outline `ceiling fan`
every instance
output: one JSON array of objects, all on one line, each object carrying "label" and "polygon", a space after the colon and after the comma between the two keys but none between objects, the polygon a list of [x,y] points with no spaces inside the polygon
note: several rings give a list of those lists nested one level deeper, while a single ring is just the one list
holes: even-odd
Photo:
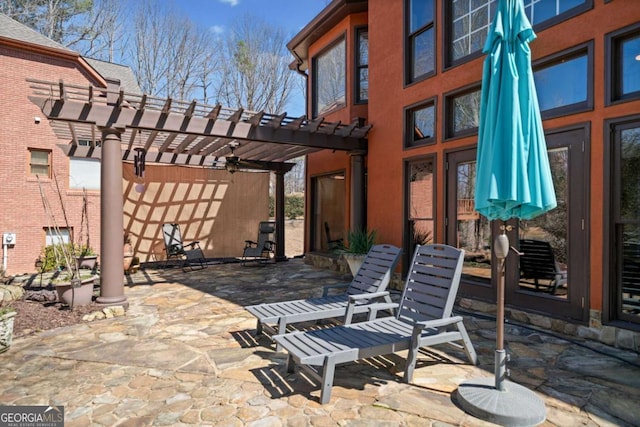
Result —
[{"label": "ceiling fan", "polygon": [[216,156],[211,167],[223,169],[232,174],[241,169],[246,169],[265,170],[263,162],[246,160],[242,159],[234,153],[235,149],[239,147],[240,143],[235,141],[228,144],[227,146],[231,153],[223,157]]}]

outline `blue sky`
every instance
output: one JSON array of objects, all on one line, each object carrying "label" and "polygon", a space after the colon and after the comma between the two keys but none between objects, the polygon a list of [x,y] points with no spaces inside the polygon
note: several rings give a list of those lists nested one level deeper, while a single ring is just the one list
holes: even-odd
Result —
[{"label": "blue sky", "polygon": [[[291,38],[303,28],[329,4],[331,0],[183,0],[174,2],[175,8],[184,13],[197,24],[217,33],[222,33],[238,18],[248,14],[260,17],[276,26],[281,27]],[[304,96],[296,86],[287,107],[287,113],[292,116],[299,116],[305,114]]]},{"label": "blue sky", "polygon": [[187,0],[175,2],[175,7],[185,13],[196,23],[217,32],[225,30],[233,20],[247,13],[258,16],[282,28],[293,36],[298,32],[320,12],[330,1],[326,0]]}]

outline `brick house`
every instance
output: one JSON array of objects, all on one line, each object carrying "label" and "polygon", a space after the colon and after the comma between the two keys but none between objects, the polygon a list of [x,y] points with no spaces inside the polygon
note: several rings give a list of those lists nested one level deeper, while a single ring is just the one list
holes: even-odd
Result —
[{"label": "brick house", "polygon": [[[61,239],[48,228],[56,225],[61,229],[62,239],[85,243],[88,237],[90,246],[98,252],[100,246],[100,173],[99,162],[83,159],[68,158],[56,145],[60,143],[37,106],[31,103],[28,98],[34,92],[25,78],[34,78],[51,81],[63,79],[66,83],[88,85],[106,88],[108,84],[121,85],[131,92],[140,92],[131,70],[127,67],[91,59],[87,59],[10,18],[0,14],[0,107],[0,149],[2,153],[0,160],[0,196],[3,206],[0,210],[0,233],[15,233],[15,244],[3,247],[7,273],[12,274],[35,271],[34,264],[44,246]],[[45,209],[41,192],[51,208],[54,224]],[[59,193],[67,215],[68,227],[64,220],[57,188],[61,188]]]},{"label": "brick house", "polygon": [[[491,310],[496,294],[495,263],[491,263],[491,244],[498,230],[473,211],[480,86],[484,56],[481,51],[496,7],[496,1],[372,0],[334,0],[287,44],[296,59],[291,67],[308,77],[307,111],[310,118],[347,122],[359,117],[372,126],[362,177],[351,153],[323,151],[307,156],[306,252],[327,250],[323,224],[328,223],[334,240],[359,223],[377,231],[379,241],[402,246],[406,263],[416,243],[431,241],[462,247],[467,253],[459,303],[466,308]],[[509,239],[517,246],[526,239],[550,243],[560,281],[526,276],[516,256],[508,257],[506,301],[510,317],[540,326],[637,350],[640,346],[640,164],[640,5],[634,0],[589,0],[538,2],[524,0],[526,11],[538,37],[531,45],[534,71],[559,207],[543,217],[532,221],[510,222],[515,228]],[[354,213],[353,196],[359,180],[364,181],[366,210]]]}]

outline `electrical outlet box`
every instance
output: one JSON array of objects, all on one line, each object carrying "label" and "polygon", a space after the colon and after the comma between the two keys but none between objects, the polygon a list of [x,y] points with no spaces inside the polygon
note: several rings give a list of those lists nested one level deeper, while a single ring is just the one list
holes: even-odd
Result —
[{"label": "electrical outlet box", "polygon": [[9,232],[7,233],[3,233],[3,245],[15,245],[16,241],[16,233],[13,233]]}]

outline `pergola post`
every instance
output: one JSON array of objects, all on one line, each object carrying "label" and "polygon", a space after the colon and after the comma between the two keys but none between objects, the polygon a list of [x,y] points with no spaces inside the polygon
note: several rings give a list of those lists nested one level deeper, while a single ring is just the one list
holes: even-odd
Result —
[{"label": "pergola post", "polygon": [[276,232],[276,242],[275,261],[286,261],[287,259],[285,252],[285,194],[284,177],[286,172],[282,171],[276,171],[275,174],[276,179],[275,198],[275,210]]},{"label": "pergola post", "polygon": [[100,295],[97,299],[98,304],[109,305],[128,305],[124,292],[124,272],[123,263],[124,251],[123,200],[123,176],[121,138],[123,130],[109,127],[100,129],[102,136],[102,145],[100,209],[101,215],[100,227],[101,235],[100,255],[101,259],[101,274]]},{"label": "pergola post", "polygon": [[350,229],[354,231],[364,229],[365,225],[365,180],[364,153],[357,151],[359,152],[350,152],[351,171],[350,190],[351,195],[350,200]]}]

